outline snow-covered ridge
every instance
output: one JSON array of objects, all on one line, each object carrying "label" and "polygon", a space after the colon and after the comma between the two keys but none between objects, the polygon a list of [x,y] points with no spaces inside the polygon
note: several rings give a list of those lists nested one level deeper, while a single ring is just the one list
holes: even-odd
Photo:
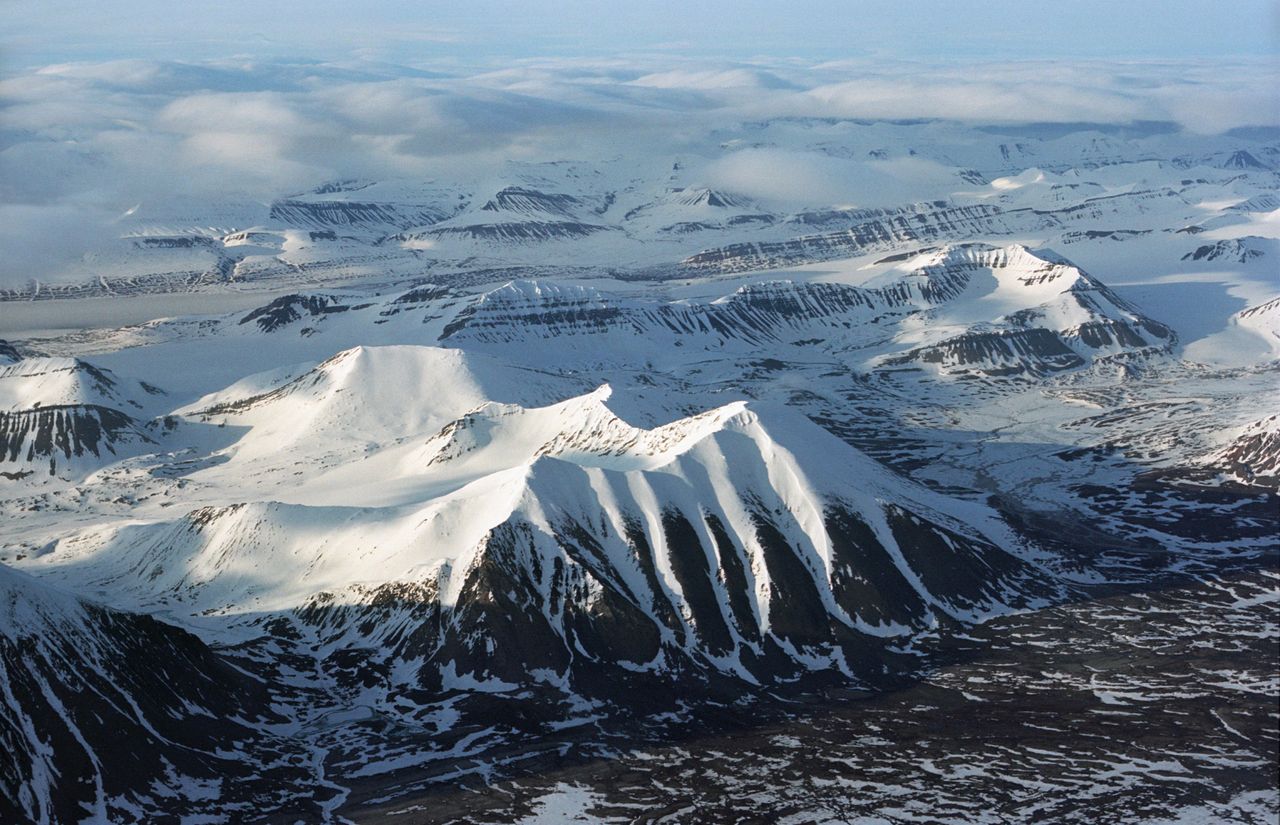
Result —
[{"label": "snow-covered ridge", "polygon": [[83,474],[112,461],[141,451],[154,442],[144,425],[150,415],[164,408],[165,392],[144,382],[127,380],[78,358],[26,358],[0,368],[0,470],[7,479]]},{"label": "snow-covered ridge", "polygon": [[1243,264],[1251,262],[1259,262],[1269,257],[1274,258],[1276,249],[1280,244],[1273,239],[1267,239],[1255,236],[1220,240],[1202,245],[1182,256],[1182,261],[1203,262],[1226,262]]},{"label": "snow-covered ridge", "polygon": [[[650,429],[627,425],[608,408],[609,390],[604,388],[545,407],[484,403],[430,433],[418,431],[425,414],[387,421],[408,428],[364,454],[263,489],[264,499],[229,505],[209,505],[175,519],[134,520],[65,537],[31,564],[45,576],[111,592],[137,609],[237,616],[297,610],[326,594],[326,604],[357,606],[380,588],[410,586],[430,594],[472,650],[489,627],[470,617],[499,586],[523,592],[532,613],[485,620],[533,624],[552,646],[498,663],[455,652],[422,667],[439,668],[450,660],[481,678],[525,679],[531,666],[571,648],[570,624],[587,620],[606,645],[624,644],[607,617],[629,616],[628,666],[663,673],[676,657],[752,683],[783,671],[833,668],[856,677],[861,667],[844,657],[843,645],[912,633],[944,617],[970,621],[1040,598],[1055,588],[1028,548],[983,505],[957,501],[908,483],[795,413],[772,405],[736,402]],[[384,355],[401,364],[407,353],[364,350],[341,354],[311,374],[322,377]],[[388,390],[366,376],[344,387],[362,409]],[[232,461],[190,473],[190,483],[213,486],[242,459],[234,452]],[[298,454],[254,455],[262,484],[272,485],[272,460],[287,470]],[[936,553],[947,559],[948,577],[938,576]],[[245,418],[248,441],[263,424]],[[248,406],[249,411],[271,408],[268,400]]]},{"label": "snow-covered ridge", "polygon": [[24,638],[38,637],[59,628],[74,628],[86,618],[83,603],[71,594],[42,583],[28,575],[0,564],[0,635],[12,641]]},{"label": "snow-covered ridge", "polygon": [[659,466],[690,447],[692,443],[720,428],[727,421],[743,413],[745,405],[740,401],[652,429],[635,428],[618,417],[605,405],[612,391],[606,384],[592,393],[540,409],[489,403],[446,425],[421,448],[414,458],[425,458],[430,465],[449,464],[455,467],[466,458],[482,451],[501,456],[505,465],[515,461],[530,462],[544,455],[585,465],[624,469]]},{"label": "snow-covered ridge", "polygon": [[0,366],[0,409],[10,411],[34,409],[40,407],[78,405],[91,405],[115,408],[136,413],[150,410],[163,403],[163,391],[143,382],[125,380],[84,360],[61,357],[33,357]]},{"label": "snow-covered ridge", "polygon": [[1280,413],[1255,421],[1241,429],[1227,444],[1204,459],[1203,463],[1245,483],[1280,488]]},{"label": "snow-covered ridge", "polygon": [[493,398],[530,403],[548,400],[562,388],[574,384],[529,370],[507,365],[487,356],[450,349],[413,346],[359,347],[343,351],[276,388],[261,392],[258,382],[248,381],[244,387],[217,392],[175,412],[184,418],[248,428],[248,434],[232,448],[237,459],[270,458],[289,445],[308,454],[347,445],[380,445],[436,430],[447,422]]},{"label": "snow-covered ridge", "polygon": [[591,286],[533,282],[507,284],[471,300],[442,331],[442,341],[453,346],[504,345],[554,340],[565,345],[583,335],[612,341],[611,346],[679,346],[691,340],[711,349],[725,344],[782,346],[796,340],[818,340],[830,351],[855,350],[874,356],[868,365],[892,367],[908,363],[936,364],[944,371],[977,372],[990,375],[1041,374],[1081,367],[1100,357],[1157,358],[1167,356],[1177,342],[1172,330],[1147,317],[1095,279],[1056,254],[1015,245],[1004,247],[965,243],[910,257],[871,285],[787,281],[755,281],[711,301],[642,302],[612,297]]},{"label": "snow-covered ridge", "polygon": [[[1236,323],[1242,326],[1247,326],[1265,336],[1274,340],[1280,339],[1280,296],[1269,301],[1241,310],[1235,317]],[[1280,346],[1274,342],[1272,346]]]}]

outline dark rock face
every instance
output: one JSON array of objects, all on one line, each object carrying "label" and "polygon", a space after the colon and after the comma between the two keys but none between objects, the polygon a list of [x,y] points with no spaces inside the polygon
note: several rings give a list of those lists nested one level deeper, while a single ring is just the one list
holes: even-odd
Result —
[{"label": "dark rock face", "polygon": [[[891,505],[884,509],[894,543],[888,549],[861,514],[834,504],[824,518],[835,568],[829,577],[815,553],[787,538],[795,531],[762,508],[754,514],[751,535],[733,535],[717,515],[667,509],[657,525],[632,520],[625,537],[608,537],[573,519],[558,520],[553,539],[516,520],[496,527],[466,570],[449,570],[445,578],[464,577],[455,602],[445,603],[435,585],[389,585],[361,596],[358,604],[328,610],[326,596],[297,612],[297,618],[358,657],[365,650],[383,679],[394,681],[395,661],[416,661],[414,683],[399,688],[442,692],[457,679],[531,689],[551,678],[584,697],[618,698],[618,686],[642,677],[692,697],[709,690],[752,691],[761,685],[849,679],[873,685],[884,675],[880,665],[895,656],[889,649],[904,635],[941,622],[963,621],[1000,605],[1019,605],[1056,591],[1045,574],[1013,554]],[[624,538],[637,575],[630,575],[606,551],[602,542]],[[354,685],[369,668],[347,660],[338,667]]]},{"label": "dark rock face", "polygon": [[906,563],[916,573],[937,609],[958,619],[975,610],[1010,599],[1023,600],[1038,592],[1045,592],[1043,587],[1037,587],[1033,570],[1029,565],[988,542],[961,535],[944,526],[932,523],[896,505],[885,506],[892,531]]},{"label": "dark rock face", "polygon": [[832,541],[832,552],[836,563],[832,578],[833,590],[838,604],[852,618],[869,626],[888,626],[915,627],[928,612],[924,596],[915,589],[895,564],[891,555],[864,520],[848,511],[830,511],[827,515],[827,532]]},{"label": "dark rock face", "polygon": [[[777,268],[802,263],[849,257],[911,243],[988,234],[1006,234],[1023,229],[1053,225],[1057,223],[1049,213],[1034,213],[1030,210],[1006,210],[990,205],[966,206],[950,206],[931,204],[917,211],[893,210],[882,216],[869,217],[860,212],[853,225],[836,232],[803,236],[780,242],[738,243],[698,253],[683,260],[681,266],[694,270],[735,272]],[[810,225],[819,225],[832,220],[848,220],[839,212],[818,213],[804,213],[803,222]]]},{"label": "dark rock face", "polygon": [[1085,362],[1052,331],[1044,329],[997,331],[965,334],[931,346],[916,349],[886,361],[891,366],[908,364],[915,361],[937,364],[950,368],[961,368],[977,365],[987,375],[1043,374],[1081,367]]},{"label": "dark rock face", "polygon": [[98,458],[116,454],[116,446],[123,441],[151,441],[134,419],[114,409],[93,405],[68,405],[45,407],[21,411],[0,411],[0,462],[23,463],[49,462],[50,472],[54,472],[60,462],[91,455]]},{"label": "dark rock face", "polygon": [[733,650],[733,639],[717,597],[708,552],[714,553],[716,549],[705,547],[691,523],[679,511],[669,510],[663,514],[662,527],[669,553],[671,567],[690,612],[698,641],[711,655],[724,656]]},{"label": "dark rock face", "polygon": [[293,294],[280,297],[268,304],[252,311],[238,322],[242,325],[255,321],[262,332],[271,333],[305,316],[315,316],[343,312],[350,309],[349,305],[339,303],[338,299],[330,296]]},{"label": "dark rock face", "polygon": [[1229,169],[1268,169],[1269,167],[1257,159],[1256,157],[1246,150],[1238,150],[1228,157],[1222,164],[1222,168]]},{"label": "dark rock face", "polygon": [[690,189],[680,191],[677,202],[688,205],[708,206],[714,208],[737,208],[751,206],[750,201],[742,197],[733,194],[711,189]]},{"label": "dark rock face", "polygon": [[481,207],[481,211],[498,212],[511,212],[530,215],[555,215],[569,219],[575,218],[575,210],[585,205],[579,198],[567,194],[545,193],[525,187],[510,186],[499,191]]},{"label": "dark rock face", "polygon": [[[278,807],[311,778],[303,754],[280,753],[265,743],[259,726],[286,721],[271,706],[271,697],[263,684],[226,663],[195,636],[151,618],[65,600],[51,609],[32,604],[44,586],[3,569],[0,615],[0,684],[0,821],[79,822],[87,816],[114,822],[146,821],[159,810],[170,816],[208,812],[213,801],[223,813],[249,818]],[[291,804],[312,808],[312,803],[295,800]],[[263,764],[276,764],[263,775]]]},{"label": "dark rock face", "polygon": [[609,306],[592,293],[571,291],[565,292],[554,291],[533,293],[510,290],[496,294],[492,299],[464,309],[441,333],[442,340],[456,336],[477,337],[483,340],[505,340],[512,330],[520,329],[535,330],[546,336],[602,333],[617,325],[627,326],[623,308]]},{"label": "dark rock face", "polygon": [[218,244],[212,237],[198,236],[179,236],[143,237],[136,240],[133,244],[139,248],[150,249],[194,249],[199,248],[212,249]]},{"label": "dark rock face", "polygon": [[1246,263],[1251,260],[1259,259],[1267,256],[1264,251],[1250,244],[1248,238],[1217,241],[1212,244],[1201,245],[1194,250],[1183,255],[1181,260],[1200,261],[1229,261],[1239,263]]},{"label": "dark rock face", "polygon": [[417,206],[407,210],[390,204],[370,202],[281,200],[271,204],[270,219],[290,226],[319,230],[338,228],[384,227],[390,229],[402,229],[433,224],[448,217],[449,213],[441,208]]},{"label": "dark rock face", "polygon": [[436,238],[459,237],[474,240],[509,242],[537,242],[578,238],[604,231],[612,231],[613,227],[585,223],[573,220],[553,220],[537,221],[531,220],[499,223],[443,227],[427,231],[421,235]]},{"label": "dark rock face", "polygon": [[1104,239],[1119,241],[1129,240],[1151,234],[1151,230],[1083,230],[1063,233],[1062,238],[1063,243],[1071,244],[1081,241]]},{"label": "dark rock face", "polygon": [[1076,337],[1087,347],[1100,348],[1112,345],[1140,348],[1146,346],[1147,342],[1132,325],[1110,320],[1104,320],[1082,324],[1075,328]]}]

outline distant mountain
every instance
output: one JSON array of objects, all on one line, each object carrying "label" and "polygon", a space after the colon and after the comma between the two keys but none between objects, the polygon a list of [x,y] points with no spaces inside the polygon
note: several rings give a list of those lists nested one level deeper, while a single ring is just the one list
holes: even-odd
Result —
[{"label": "distant mountain", "polygon": [[900,335],[899,340],[917,342],[908,352],[884,359],[886,365],[914,364],[933,365],[948,373],[971,371],[989,375],[1054,372],[1108,359],[1125,361],[1167,355],[1177,340],[1171,329],[1145,316],[1102,284],[1064,259],[1048,253],[1033,253],[1022,247],[996,248],[970,246],[941,250],[914,272],[923,291],[945,285],[956,290],[956,296],[927,311],[913,331]]},{"label": "distant mountain", "polygon": [[595,205],[586,199],[565,193],[549,193],[522,186],[507,186],[495,192],[477,208],[431,225],[429,228],[416,230],[397,236],[397,240],[412,244],[421,241],[459,239],[475,242],[524,244],[583,237],[614,228],[587,218]]},{"label": "distant mountain", "polygon": [[[582,276],[654,281],[775,269],[935,245],[1004,240],[1051,246],[1143,237],[1156,249],[1159,232],[1240,222],[1240,216],[1273,211],[1275,165],[1280,149],[1262,133],[1209,140],[1162,126],[1119,130],[1101,123],[986,127],[937,122],[872,126],[837,119],[783,118],[732,125],[694,142],[680,155],[632,153],[606,158],[502,163],[480,180],[463,171],[436,179],[340,179],[266,199],[233,197],[198,203],[175,195],[135,205],[112,227],[119,232],[48,278],[0,289],[0,301],[153,293],[332,290],[355,284],[415,282],[429,272],[441,286],[474,282],[470,273],[491,268],[573,266]],[[762,186],[746,173],[769,156],[824,172],[801,174],[795,186]]]},{"label": "distant mountain", "polygon": [[1266,258],[1276,245],[1274,241],[1254,236],[1222,240],[1200,246],[1182,256],[1182,261],[1229,261],[1235,263],[1246,263]]},{"label": "distant mountain", "polygon": [[597,357],[631,339],[639,347],[673,346],[679,341],[706,346],[776,346],[817,337],[825,351],[857,350],[874,356],[864,362],[867,368],[886,369],[910,365],[930,366],[948,373],[975,372],[988,375],[1040,374],[1077,368],[1098,359],[1163,357],[1176,341],[1173,331],[1140,313],[1096,280],[1059,257],[1018,247],[963,245],[911,257],[874,286],[758,281],[710,303],[653,304],[614,299],[588,287],[567,288],[548,284],[511,284],[485,294],[459,312],[440,338],[451,345],[510,344],[520,340],[556,340],[567,346],[582,336],[598,337]]},{"label": "distant mountain", "polygon": [[1232,169],[1266,169],[1270,167],[1260,161],[1252,154],[1246,150],[1241,149],[1235,152],[1225,159],[1222,164],[1223,168]]}]

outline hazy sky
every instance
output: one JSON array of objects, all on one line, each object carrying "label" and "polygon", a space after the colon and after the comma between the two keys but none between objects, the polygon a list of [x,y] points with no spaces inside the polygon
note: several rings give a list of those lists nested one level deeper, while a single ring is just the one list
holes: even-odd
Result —
[{"label": "hazy sky", "polygon": [[624,3],[601,0],[473,0],[442,2],[415,0],[220,0],[216,2],[131,0],[109,3],[60,0],[0,0],[5,66],[9,71],[58,62],[128,58],[209,59],[233,56],[385,59],[393,62],[540,56],[589,56],[652,50],[739,59],[761,55],[824,59],[885,56],[937,59],[1107,58],[1111,59],[1257,56],[1275,53],[1280,30],[1277,0],[1066,0],[1050,3],[1033,0],[786,0],[630,0]]}]

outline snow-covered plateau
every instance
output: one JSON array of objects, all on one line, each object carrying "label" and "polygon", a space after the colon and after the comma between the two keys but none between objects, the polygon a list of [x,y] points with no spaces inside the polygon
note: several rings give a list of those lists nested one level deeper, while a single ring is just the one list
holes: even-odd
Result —
[{"label": "snow-covered plateau", "polygon": [[[1105,821],[1275,821],[1280,675],[1280,133],[964,125],[951,122],[781,118],[718,130],[680,155],[506,164],[485,179],[330,181],[268,201],[142,203],[63,278],[0,289],[0,822]],[[856,160],[868,183],[862,202],[783,205],[710,183],[709,165],[759,146]]]}]

